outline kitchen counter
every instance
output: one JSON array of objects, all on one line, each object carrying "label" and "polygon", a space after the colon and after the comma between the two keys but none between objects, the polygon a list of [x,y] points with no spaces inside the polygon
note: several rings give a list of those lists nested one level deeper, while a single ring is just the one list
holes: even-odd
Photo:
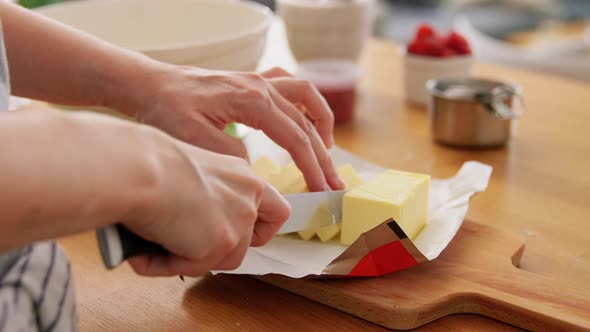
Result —
[{"label": "kitchen counter", "polygon": [[[448,177],[455,173],[465,160],[477,160],[495,167],[487,191],[472,198],[467,218],[520,236],[527,245],[520,268],[565,282],[587,290],[590,277],[590,234],[588,230],[590,209],[590,85],[492,65],[478,65],[477,69],[482,76],[514,80],[522,86],[528,106],[527,112],[518,125],[516,136],[506,147],[489,150],[458,150],[439,145],[431,141],[427,110],[407,104],[404,99],[401,84],[401,64],[396,45],[374,39],[369,45],[362,60],[364,74],[357,106],[357,116],[353,125],[335,128],[336,144],[374,163],[393,168],[430,173],[435,177]],[[86,233],[59,241],[71,257],[80,307],[81,331],[279,331],[339,331],[386,330],[371,323],[245,276],[218,275],[183,281],[177,278],[144,278],[136,276],[126,265],[108,273],[102,266],[93,233]],[[490,319],[474,315],[455,315],[440,319],[419,329],[423,331],[510,331],[518,329]]]}]

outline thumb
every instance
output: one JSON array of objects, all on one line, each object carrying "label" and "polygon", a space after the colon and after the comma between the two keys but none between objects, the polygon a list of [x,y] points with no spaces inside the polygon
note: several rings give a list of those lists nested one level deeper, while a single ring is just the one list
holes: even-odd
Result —
[{"label": "thumb", "polygon": [[267,243],[278,231],[288,218],[290,214],[290,207],[288,203],[276,189],[267,182],[265,182],[265,186],[261,197],[261,201],[258,210],[258,219],[255,224],[252,236],[251,246],[261,246]]}]

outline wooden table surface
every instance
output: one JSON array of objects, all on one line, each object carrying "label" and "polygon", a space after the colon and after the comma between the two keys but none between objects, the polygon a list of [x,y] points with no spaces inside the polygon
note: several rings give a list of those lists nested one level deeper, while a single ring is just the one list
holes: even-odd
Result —
[{"label": "wooden table surface", "polygon": [[[405,104],[400,75],[400,61],[395,45],[372,40],[362,61],[364,72],[357,108],[357,118],[353,125],[336,128],[336,144],[372,162],[388,167],[430,173],[435,177],[446,177],[455,173],[464,161],[476,160],[493,165],[494,171],[487,191],[474,197],[467,217],[472,220],[503,229],[523,237],[527,245],[521,268],[558,279],[586,289],[590,273],[590,85],[489,65],[478,65],[481,76],[510,79],[522,84],[529,109],[519,124],[515,139],[508,146],[499,149],[475,151],[453,149],[435,144],[430,137],[427,110]],[[237,330],[244,331],[311,330],[342,331],[383,330],[378,326],[244,276],[219,276],[181,281],[177,278],[153,279],[137,277],[126,265],[107,273],[100,262],[93,233],[87,233],[60,241],[72,259],[80,307],[82,331],[220,331]],[[473,315],[456,315],[438,320],[419,329],[423,331],[511,331],[515,328],[489,319]]]}]

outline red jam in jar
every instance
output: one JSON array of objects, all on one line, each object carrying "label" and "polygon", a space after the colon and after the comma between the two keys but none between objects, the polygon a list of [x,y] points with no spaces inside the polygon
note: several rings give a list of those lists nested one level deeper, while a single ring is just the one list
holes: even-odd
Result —
[{"label": "red jam in jar", "polygon": [[353,122],[355,113],[356,88],[360,75],[360,71],[357,64],[353,61],[340,59],[321,59],[317,60],[311,60],[300,63],[297,70],[297,77],[311,81],[325,99],[334,114],[335,124],[343,124]]},{"label": "red jam in jar", "polygon": [[330,88],[318,88],[318,89],[330,107],[334,115],[335,124],[344,124],[352,121],[354,117],[355,100],[356,94],[355,87],[347,87],[338,89]]}]

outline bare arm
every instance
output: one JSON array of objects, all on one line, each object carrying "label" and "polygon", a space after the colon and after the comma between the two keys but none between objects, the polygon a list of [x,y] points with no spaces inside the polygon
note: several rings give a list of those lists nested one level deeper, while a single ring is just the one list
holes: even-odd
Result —
[{"label": "bare arm", "polygon": [[146,149],[145,156],[131,153],[132,144],[138,144],[137,148],[146,147],[137,130],[128,123],[116,121],[95,115],[83,114],[72,116],[55,111],[31,111],[27,112],[0,112],[0,203],[2,214],[0,221],[0,250],[17,247],[39,240],[63,236],[113,223],[131,216],[154,188],[153,183],[154,172],[148,156],[154,154]]},{"label": "bare arm", "polygon": [[13,94],[36,99],[69,105],[83,105],[116,107],[119,100],[141,97],[133,94],[135,90],[131,85],[133,80],[145,79],[151,74],[150,69],[156,71],[160,64],[140,54],[122,49],[64,25],[4,1],[0,1],[0,12],[3,26]]}]

